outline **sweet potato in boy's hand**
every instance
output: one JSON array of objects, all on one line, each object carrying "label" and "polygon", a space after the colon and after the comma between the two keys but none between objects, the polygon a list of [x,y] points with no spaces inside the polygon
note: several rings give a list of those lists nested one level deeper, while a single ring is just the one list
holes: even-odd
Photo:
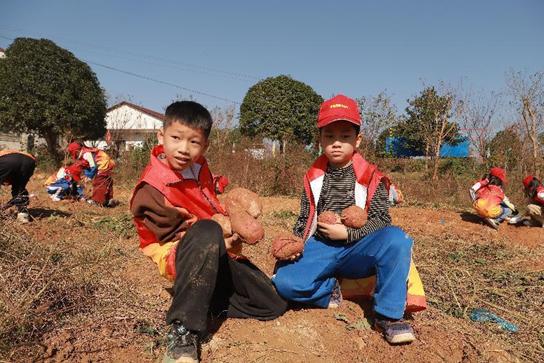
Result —
[{"label": "sweet potato in boy's hand", "polygon": [[365,210],[355,205],[353,205],[343,210],[341,214],[341,221],[346,227],[357,228],[361,228],[367,221],[367,214]]},{"label": "sweet potato in boy's hand", "polygon": [[229,217],[219,213],[212,216],[211,219],[217,222],[221,227],[223,231],[223,235],[224,237],[228,237],[232,236],[232,228],[231,223]]},{"label": "sweet potato in boy's hand", "polygon": [[304,243],[302,239],[291,234],[282,234],[274,239],[272,243],[272,255],[276,258],[280,260],[287,260],[296,255],[302,252],[304,247]]},{"label": "sweet potato in boy's hand", "polygon": [[237,208],[229,210],[230,220],[233,232],[237,233],[242,241],[248,244],[255,244],[264,238],[264,230],[260,222],[254,218],[244,210]]},{"label": "sweet potato in boy's hand", "polygon": [[322,223],[331,224],[336,224],[341,223],[341,221],[340,216],[336,213],[332,211],[323,211],[318,217],[317,221]]},{"label": "sweet potato in boy's hand", "polygon": [[260,216],[262,212],[262,202],[257,194],[247,189],[243,188],[235,188],[228,192],[225,199],[225,206],[230,215],[231,210],[238,208],[245,211],[253,217],[256,218]]}]

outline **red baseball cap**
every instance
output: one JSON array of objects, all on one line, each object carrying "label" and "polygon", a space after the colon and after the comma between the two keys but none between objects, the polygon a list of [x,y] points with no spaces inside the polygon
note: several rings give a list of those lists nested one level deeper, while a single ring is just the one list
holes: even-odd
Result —
[{"label": "red baseball cap", "polygon": [[523,184],[525,188],[528,188],[531,182],[533,181],[534,177],[533,175],[530,175],[526,176],[523,180]]},{"label": "red baseball cap", "polygon": [[497,167],[494,167],[490,169],[490,173],[489,174],[496,177],[502,181],[502,183],[506,184],[507,183],[506,174],[505,170],[501,168]]},{"label": "red baseball cap", "polygon": [[345,120],[359,126],[361,125],[361,118],[357,102],[350,98],[343,95],[339,95],[327,100],[322,103],[319,111],[317,123],[318,128],[322,128],[336,121]]},{"label": "red baseball cap", "polygon": [[77,155],[81,149],[82,147],[82,145],[80,143],[76,142],[71,142],[67,147],[67,152],[75,159],[77,159]]}]

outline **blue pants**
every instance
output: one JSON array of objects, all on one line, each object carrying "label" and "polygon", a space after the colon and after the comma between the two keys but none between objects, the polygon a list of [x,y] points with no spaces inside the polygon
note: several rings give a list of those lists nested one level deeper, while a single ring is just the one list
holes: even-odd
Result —
[{"label": "blue pants", "polygon": [[502,211],[501,215],[499,217],[495,218],[495,220],[497,223],[501,223],[503,221],[508,217],[512,215],[513,213],[512,209],[511,209],[504,204],[501,203]]},{"label": "blue pants", "polygon": [[316,239],[312,237],[307,241],[301,258],[294,262],[284,262],[279,265],[275,275],[272,280],[281,296],[288,300],[312,304],[321,307],[327,307],[336,282],[336,277],[343,278],[362,278],[377,274],[377,284],[374,296],[374,309],[377,313],[393,319],[399,319],[403,316],[406,303],[407,287],[407,279],[411,261],[412,239],[401,229],[394,226],[388,226],[368,235],[359,241],[346,245],[333,245]]}]

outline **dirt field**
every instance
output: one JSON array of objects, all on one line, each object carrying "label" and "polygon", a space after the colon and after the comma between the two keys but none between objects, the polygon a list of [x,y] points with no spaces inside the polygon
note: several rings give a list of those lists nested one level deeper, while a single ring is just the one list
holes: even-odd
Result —
[{"label": "dirt field", "polygon": [[[405,206],[392,209],[395,224],[405,229],[415,240],[414,258],[423,279],[429,305],[428,310],[408,317],[413,323],[418,339],[412,345],[392,347],[379,334],[369,328],[367,319],[371,314],[368,302],[345,301],[338,309],[327,310],[303,308],[291,310],[275,321],[228,320],[211,325],[214,333],[203,347],[202,358],[204,362],[379,362],[402,361],[435,362],[489,362],[544,361],[544,229],[503,225],[496,232],[485,226],[468,210],[437,210]],[[126,361],[151,362],[160,359],[164,350],[164,315],[169,305],[169,283],[159,277],[153,264],[140,253],[128,210],[129,187],[117,186],[116,197],[122,203],[114,209],[101,209],[81,203],[50,201],[41,185],[45,176],[37,175],[31,183],[33,223],[24,226],[12,225],[10,232],[27,237],[37,248],[50,254],[52,260],[70,261],[69,268],[74,285],[67,276],[61,315],[57,304],[45,303],[37,297],[26,306],[32,316],[42,316],[41,325],[37,323],[24,331],[35,329],[37,333],[0,354],[7,361]],[[291,227],[298,211],[298,199],[274,197],[265,199],[264,223],[267,239],[256,246],[245,248],[244,252],[267,273],[271,273],[274,261],[269,252],[270,241],[276,233]],[[469,318],[471,309],[480,307],[487,309],[518,326],[518,333],[505,332],[497,324],[473,322]],[[5,187],[0,200],[5,201],[7,196]]]}]

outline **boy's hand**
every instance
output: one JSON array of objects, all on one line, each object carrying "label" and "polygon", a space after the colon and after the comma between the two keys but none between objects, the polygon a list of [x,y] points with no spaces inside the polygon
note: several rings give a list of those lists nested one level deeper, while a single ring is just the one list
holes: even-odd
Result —
[{"label": "boy's hand", "polygon": [[331,240],[347,240],[348,236],[347,227],[342,224],[330,224],[319,222],[318,221],[317,228],[321,235]]},{"label": "boy's hand", "polygon": [[224,239],[225,241],[225,246],[227,250],[231,250],[241,245],[241,240],[239,239],[239,235],[236,233],[233,234],[233,235]]}]

